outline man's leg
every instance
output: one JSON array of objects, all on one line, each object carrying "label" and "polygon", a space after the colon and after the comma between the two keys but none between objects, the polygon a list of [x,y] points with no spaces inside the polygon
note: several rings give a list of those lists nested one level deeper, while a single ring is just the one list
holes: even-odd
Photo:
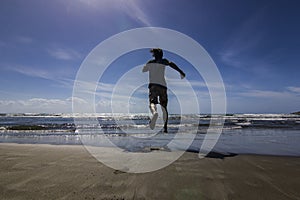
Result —
[{"label": "man's leg", "polygon": [[167,133],[168,132],[167,128],[168,120],[168,114],[167,107],[161,106],[161,108],[163,113],[164,127],[164,132]]},{"label": "man's leg", "polygon": [[149,107],[152,114],[153,116],[156,112],[157,114],[157,108],[156,104],[152,103],[151,102]]},{"label": "man's leg", "polygon": [[150,103],[149,107],[152,114],[152,117],[150,123],[150,128],[153,130],[155,127],[156,121],[158,117],[157,109],[156,104],[158,103],[157,92],[155,86],[153,86],[149,88],[149,103]]},{"label": "man's leg", "polygon": [[160,92],[160,96],[159,98],[163,115],[164,125],[164,132],[167,133],[168,131],[167,132],[168,118],[168,112],[167,108],[168,100],[167,92],[167,88],[161,88]]},{"label": "man's leg", "polygon": [[152,117],[150,123],[150,128],[153,130],[155,127],[156,121],[158,117],[158,114],[156,104],[152,103],[151,102],[149,107],[152,114]]}]

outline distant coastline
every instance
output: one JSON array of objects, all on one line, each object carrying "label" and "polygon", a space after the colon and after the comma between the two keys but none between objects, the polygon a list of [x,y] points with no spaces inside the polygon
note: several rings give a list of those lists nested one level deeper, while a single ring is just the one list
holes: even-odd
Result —
[{"label": "distant coastline", "polygon": [[296,112],[294,112],[290,114],[300,115],[300,111]]}]

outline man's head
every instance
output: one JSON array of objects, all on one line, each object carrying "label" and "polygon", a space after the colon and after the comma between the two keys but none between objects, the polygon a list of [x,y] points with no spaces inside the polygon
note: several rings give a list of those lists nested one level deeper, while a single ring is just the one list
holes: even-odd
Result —
[{"label": "man's head", "polygon": [[149,51],[151,52],[153,57],[156,59],[162,59],[163,57],[163,53],[162,49],[156,48],[154,48]]}]

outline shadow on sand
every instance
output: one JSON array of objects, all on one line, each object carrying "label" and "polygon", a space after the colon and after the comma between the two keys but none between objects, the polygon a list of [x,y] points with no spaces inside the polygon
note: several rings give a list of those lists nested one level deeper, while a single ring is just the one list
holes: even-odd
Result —
[{"label": "shadow on sand", "polygon": [[[209,158],[223,159],[227,157],[234,157],[238,155],[239,154],[227,152],[223,153],[222,151],[222,153],[220,152],[212,151],[210,152],[204,157]],[[200,152],[198,151],[188,149],[187,152],[198,153]]]}]

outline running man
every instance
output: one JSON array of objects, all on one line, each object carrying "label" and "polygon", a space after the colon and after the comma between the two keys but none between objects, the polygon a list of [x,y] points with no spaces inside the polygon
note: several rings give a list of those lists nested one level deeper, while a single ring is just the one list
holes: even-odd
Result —
[{"label": "running man", "polygon": [[[167,91],[167,86],[165,78],[165,66],[169,66],[180,73],[181,79],[185,78],[185,73],[174,63],[169,61],[163,57],[163,52],[160,48],[156,48],[150,50],[154,59],[149,61],[143,68],[142,72],[149,72],[149,86],[148,84],[149,92],[149,102],[150,106],[149,106],[152,116],[150,123],[150,128],[153,130],[155,127],[156,121],[158,117],[157,109],[156,104],[160,103],[163,114],[164,126],[164,132],[167,133],[168,114],[167,107],[168,100]],[[159,103],[158,101],[159,98]]]}]

